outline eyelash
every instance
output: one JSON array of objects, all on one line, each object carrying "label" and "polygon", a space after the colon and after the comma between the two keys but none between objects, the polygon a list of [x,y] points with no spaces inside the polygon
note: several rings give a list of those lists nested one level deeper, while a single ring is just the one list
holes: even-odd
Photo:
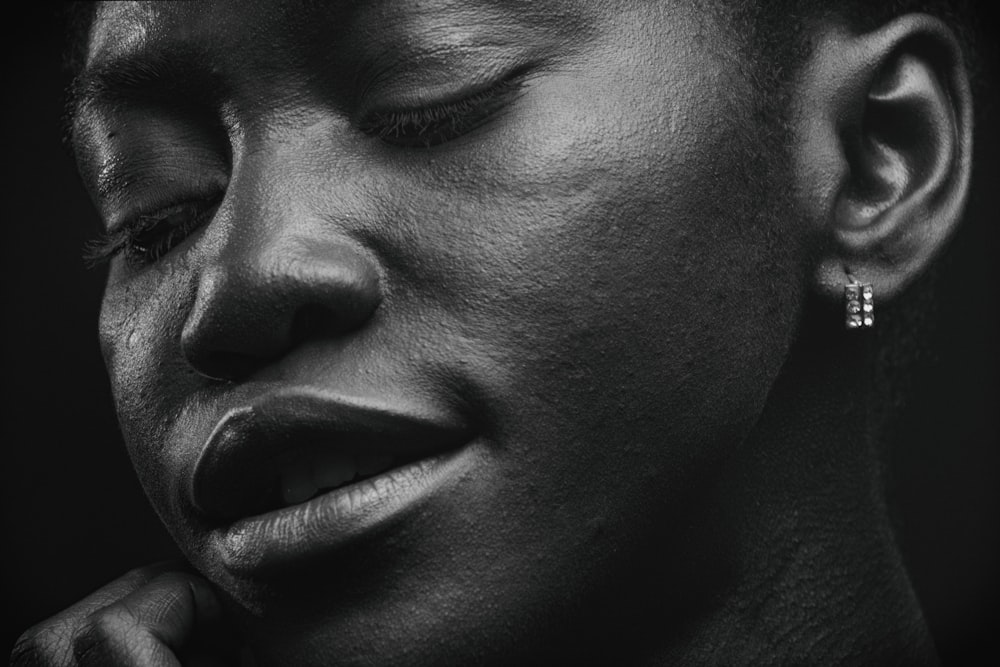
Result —
[{"label": "eyelash", "polygon": [[[219,202],[217,198],[192,200],[161,208],[150,213],[141,214],[103,234],[85,246],[84,259],[88,266],[100,265],[119,255],[123,256],[131,267],[136,268],[153,263],[166,254],[196,229],[209,221],[214,214]],[[178,215],[180,220],[170,221]]]},{"label": "eyelash", "polygon": [[359,129],[366,134],[376,137],[390,144],[406,147],[429,148],[459,137],[481,126],[510,103],[522,90],[524,83],[523,77],[516,73],[490,88],[454,102],[441,103],[422,108],[370,112],[359,124]]}]

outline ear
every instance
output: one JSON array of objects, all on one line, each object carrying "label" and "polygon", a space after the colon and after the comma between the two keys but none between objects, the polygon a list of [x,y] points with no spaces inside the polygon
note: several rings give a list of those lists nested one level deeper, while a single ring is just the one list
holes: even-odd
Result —
[{"label": "ear", "polygon": [[796,162],[795,192],[811,218],[818,241],[814,287],[826,296],[840,296],[850,274],[859,281],[873,283],[877,299],[893,297],[917,276],[943,247],[960,220],[969,187],[972,140],[972,115],[970,86],[957,39],[947,26],[931,16],[914,14],[901,17],[872,32],[857,35],[840,26],[820,27],[814,49],[793,90],[793,157]]}]

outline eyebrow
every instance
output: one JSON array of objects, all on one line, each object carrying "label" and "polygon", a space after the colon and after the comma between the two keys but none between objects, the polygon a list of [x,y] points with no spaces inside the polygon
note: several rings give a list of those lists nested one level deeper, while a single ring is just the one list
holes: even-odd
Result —
[{"label": "eyebrow", "polygon": [[209,104],[218,100],[222,93],[222,82],[212,65],[213,59],[207,51],[194,48],[189,44],[179,44],[128,52],[87,66],[69,85],[66,121],[66,136],[73,147],[73,130],[79,117],[88,110],[103,108],[117,109],[130,106],[163,105],[178,107]]}]

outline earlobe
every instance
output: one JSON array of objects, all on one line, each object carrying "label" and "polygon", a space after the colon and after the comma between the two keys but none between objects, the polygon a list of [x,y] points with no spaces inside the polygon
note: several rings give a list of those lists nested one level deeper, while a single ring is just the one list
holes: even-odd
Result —
[{"label": "earlobe", "polygon": [[829,296],[839,296],[847,273],[875,286],[881,300],[894,295],[920,274],[945,244],[961,219],[970,177],[972,134],[971,94],[957,39],[948,27],[930,16],[906,15],[873,32],[860,35],[835,34],[819,41],[799,84],[812,107],[799,106],[799,121],[805,123],[795,145],[800,177],[823,181],[800,183],[799,192],[822,193],[819,201],[811,202],[821,237],[816,276],[816,289]]}]

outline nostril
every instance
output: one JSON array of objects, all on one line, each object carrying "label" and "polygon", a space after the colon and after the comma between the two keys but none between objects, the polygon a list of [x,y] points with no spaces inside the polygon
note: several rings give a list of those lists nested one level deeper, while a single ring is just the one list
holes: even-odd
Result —
[{"label": "nostril", "polygon": [[[298,310],[293,317],[292,325],[287,334],[281,336],[283,344],[272,349],[257,349],[250,353],[232,350],[206,349],[206,345],[189,345],[187,353],[188,362],[202,375],[213,380],[237,381],[247,378],[263,365],[279,357],[289,349],[294,348],[307,341],[342,335],[362,326],[364,321],[358,318],[344,317],[329,309],[321,306],[307,306]],[[241,346],[231,345],[236,348]]]},{"label": "nostril", "polygon": [[188,359],[194,369],[201,375],[209,379],[222,381],[235,382],[245,379],[254,373],[263,364],[261,359],[250,355],[223,351],[214,351],[203,354],[197,359]]},{"label": "nostril", "polygon": [[224,352],[220,351],[210,354],[210,367],[218,369],[218,373],[222,379],[233,381],[244,379],[260,367],[262,359],[253,356],[232,352]]},{"label": "nostril", "polygon": [[317,305],[308,305],[299,309],[294,316],[289,336],[292,346],[297,345],[309,339],[346,333],[361,326],[363,320],[357,318],[345,317],[339,312]]}]

